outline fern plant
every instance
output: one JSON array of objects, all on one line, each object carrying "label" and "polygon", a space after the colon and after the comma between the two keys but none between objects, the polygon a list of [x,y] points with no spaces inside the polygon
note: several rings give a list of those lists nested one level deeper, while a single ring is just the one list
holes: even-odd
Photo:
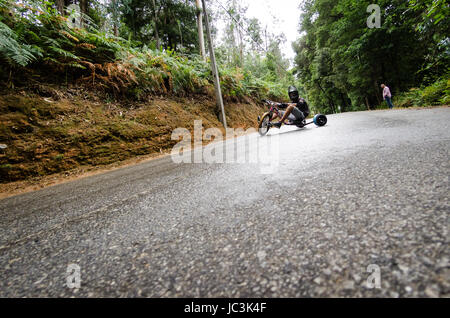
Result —
[{"label": "fern plant", "polygon": [[13,67],[18,65],[23,67],[27,65],[36,59],[35,53],[38,57],[41,53],[40,50],[34,46],[20,44],[17,40],[17,36],[7,25],[0,21],[0,57]]},{"label": "fern plant", "polygon": [[[34,0],[22,0],[18,2],[11,0],[0,0],[0,61],[0,72],[1,76],[5,65],[18,74],[24,67],[40,75],[41,80],[57,81],[62,78],[90,87],[126,96],[135,94],[139,98],[154,94],[172,94],[183,95],[200,92],[209,94],[212,90],[213,79],[209,64],[197,55],[184,55],[171,50],[150,49],[146,46],[100,31],[88,17],[83,17],[87,24],[81,29],[68,27],[67,18],[61,16],[50,2]],[[264,72],[257,73],[257,69],[246,71],[238,68],[219,65],[224,95],[240,97],[251,95],[255,97],[264,98],[269,96],[280,97],[284,95],[287,84],[276,79],[268,78]]]}]

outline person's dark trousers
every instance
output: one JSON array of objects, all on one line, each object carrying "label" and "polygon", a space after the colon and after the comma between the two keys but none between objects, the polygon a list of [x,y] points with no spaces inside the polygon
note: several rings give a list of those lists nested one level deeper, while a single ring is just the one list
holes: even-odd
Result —
[{"label": "person's dark trousers", "polygon": [[389,108],[391,109],[394,108],[393,104],[392,103],[391,98],[387,97],[385,98]]}]

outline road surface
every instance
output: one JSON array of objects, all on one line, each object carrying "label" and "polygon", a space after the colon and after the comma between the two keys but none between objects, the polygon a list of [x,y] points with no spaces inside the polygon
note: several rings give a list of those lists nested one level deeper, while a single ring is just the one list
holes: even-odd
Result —
[{"label": "road surface", "polygon": [[[435,108],[351,113],[331,115],[327,127],[310,127],[300,130],[289,127],[271,130],[266,140],[278,141],[280,166],[271,173],[262,169],[260,164],[176,164],[168,157],[6,199],[0,201],[0,297],[53,297],[315,297],[450,297],[449,233],[449,190],[450,108]],[[262,139],[255,134],[237,139],[237,143]]]}]

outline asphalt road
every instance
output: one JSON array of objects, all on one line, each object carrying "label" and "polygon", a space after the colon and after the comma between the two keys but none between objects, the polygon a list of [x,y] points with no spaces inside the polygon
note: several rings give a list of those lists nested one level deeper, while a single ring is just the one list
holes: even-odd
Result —
[{"label": "asphalt road", "polygon": [[[41,297],[113,297],[117,296],[142,297],[381,297],[450,297],[449,211],[449,190],[450,108],[437,108],[350,113],[329,116],[329,124],[322,128],[309,127],[301,130],[286,127],[272,130],[264,140],[255,134],[237,139],[236,144],[272,140],[269,149],[273,155],[279,145],[279,165],[271,172],[265,165],[251,163],[195,164],[176,164],[168,157],[6,199],[0,201],[0,297]],[[81,287],[72,289],[67,286],[68,264],[80,266]]]}]

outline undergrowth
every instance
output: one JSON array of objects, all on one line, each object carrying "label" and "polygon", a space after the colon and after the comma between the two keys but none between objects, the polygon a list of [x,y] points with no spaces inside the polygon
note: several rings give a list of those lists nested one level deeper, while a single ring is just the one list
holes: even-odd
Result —
[{"label": "undergrowth", "polygon": [[[184,96],[198,93],[213,96],[214,88],[209,64],[196,55],[185,56],[169,50],[161,51],[142,46],[137,46],[132,42],[98,30],[92,22],[86,24],[84,28],[73,28],[69,26],[67,18],[63,17],[53,8],[44,2],[33,2],[33,5],[26,5],[7,0],[0,0],[0,80],[4,87],[10,88],[28,86],[39,83],[54,83],[65,85],[75,84],[91,89],[102,90],[117,98],[130,98],[143,101],[148,95],[169,95]],[[220,65],[219,70],[224,97],[239,98],[247,96],[259,99],[264,98],[286,99],[286,85],[272,80],[257,78],[251,73],[240,68]]]}]

